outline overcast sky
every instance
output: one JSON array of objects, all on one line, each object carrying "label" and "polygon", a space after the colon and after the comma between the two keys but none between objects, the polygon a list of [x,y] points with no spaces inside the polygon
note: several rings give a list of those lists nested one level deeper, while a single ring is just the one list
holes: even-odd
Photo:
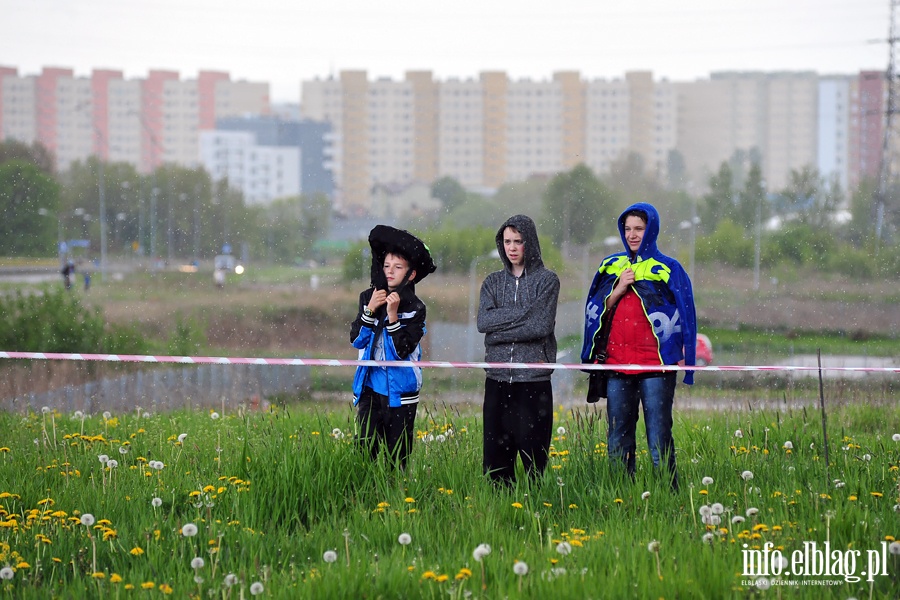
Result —
[{"label": "overcast sky", "polygon": [[70,67],[85,77],[95,68],[122,69],[127,77],[145,77],[150,69],[176,70],[187,80],[203,69],[228,71],[232,78],[269,82],[273,101],[299,101],[301,81],[353,69],[367,69],[370,78],[385,76],[400,79],[406,70],[428,69],[439,79],[477,77],[481,70],[505,70],[513,78],[549,79],[557,70],[579,70],[587,79],[621,77],[629,70],[651,70],[657,79],[692,80],[720,70],[799,70],[851,74],[864,69],[886,70],[888,60],[889,0],[629,0],[614,3],[606,0],[441,0],[260,0],[237,2],[230,0],[0,0],[0,65],[18,67],[20,75],[38,74],[43,66]]}]

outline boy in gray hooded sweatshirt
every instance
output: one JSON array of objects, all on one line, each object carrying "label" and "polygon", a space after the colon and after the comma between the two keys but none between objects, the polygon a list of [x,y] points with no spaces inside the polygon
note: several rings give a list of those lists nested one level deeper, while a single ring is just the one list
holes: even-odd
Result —
[{"label": "boy in gray hooded sweatshirt", "polygon": [[[506,268],[488,275],[482,285],[477,321],[478,331],[485,334],[486,362],[503,363],[556,363],[557,345],[554,332],[560,283],[556,273],[544,267],[535,225],[530,217],[517,215],[508,219],[499,229],[496,235],[497,249]],[[553,397],[551,381],[552,369],[517,369],[489,368],[486,372],[483,414],[484,426],[483,449],[483,471],[497,484],[512,485],[515,481],[515,464],[517,456],[521,457],[526,472],[533,478],[540,477],[547,464],[552,432]]]}]

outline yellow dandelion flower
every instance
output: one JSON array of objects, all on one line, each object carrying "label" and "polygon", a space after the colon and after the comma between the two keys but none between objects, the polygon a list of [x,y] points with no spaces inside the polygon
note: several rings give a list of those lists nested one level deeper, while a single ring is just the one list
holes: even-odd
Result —
[{"label": "yellow dandelion flower", "polygon": [[875,491],[871,492],[870,491],[870,495],[876,498],[882,498],[883,496],[883,494],[879,492],[873,492]]},{"label": "yellow dandelion flower", "polygon": [[123,581],[123,579],[120,575],[116,573],[112,573],[110,576],[110,582],[113,583],[119,583]]},{"label": "yellow dandelion flower", "polygon": [[577,509],[578,507],[578,505],[573,503],[568,506],[569,509]]},{"label": "yellow dandelion flower", "polygon": [[174,590],[173,589],[170,585],[166,584],[161,584],[159,587],[160,591],[165,594],[172,594]]},{"label": "yellow dandelion flower", "polygon": [[623,500],[621,498],[617,498],[613,501],[617,504],[622,504],[623,502]]},{"label": "yellow dandelion flower", "polygon": [[215,487],[211,485],[208,485],[203,488],[203,492],[208,493],[214,492],[216,488]]},{"label": "yellow dandelion flower", "polygon": [[461,568],[457,576],[462,576],[463,578],[467,578],[472,576],[472,572],[470,569],[466,568]]},{"label": "yellow dandelion flower", "polygon": [[22,561],[17,564],[16,565],[16,569],[25,569],[32,568],[30,564],[24,561]]},{"label": "yellow dandelion flower", "polygon": [[136,546],[129,551],[130,553],[131,554],[135,556],[139,556],[144,554],[144,550],[141,548]]},{"label": "yellow dandelion flower", "polygon": [[411,565],[407,567],[408,572],[413,572],[415,570],[415,566],[413,565]]},{"label": "yellow dandelion flower", "polygon": [[106,575],[102,572],[95,572],[91,574],[91,577],[95,579],[105,579]]},{"label": "yellow dandelion flower", "polygon": [[191,497],[196,497],[200,496],[201,492],[197,490],[194,490],[189,493],[190,498]]},{"label": "yellow dandelion flower", "polygon": [[382,501],[384,502],[379,502],[377,506],[379,508],[386,508],[390,507],[390,504],[386,502]]},{"label": "yellow dandelion flower", "polygon": [[416,513],[417,511],[418,510],[414,508],[410,508],[407,512],[411,514],[412,513]]},{"label": "yellow dandelion flower", "polygon": [[416,502],[414,498],[408,497],[404,499],[406,503],[414,503]]},{"label": "yellow dandelion flower", "polygon": [[708,491],[706,489],[702,489],[697,492],[701,495],[708,495]]},{"label": "yellow dandelion flower", "polygon": [[449,576],[445,574],[441,574],[435,578],[436,581],[440,583],[447,581],[449,578]]},{"label": "yellow dandelion flower", "polygon": [[0,447],[0,452],[6,453],[10,452],[10,448],[8,447]]},{"label": "yellow dandelion flower", "polygon": [[514,502],[511,506],[514,508],[519,509],[523,508],[523,506],[522,504],[518,502]]},{"label": "yellow dandelion flower", "polygon": [[155,583],[151,581],[149,581],[141,583],[141,588],[147,590],[152,589],[156,587]]},{"label": "yellow dandelion flower", "polygon": [[854,502],[852,501],[857,501],[857,496],[855,495],[851,495],[848,497],[848,501]]},{"label": "yellow dandelion flower", "polygon": [[437,576],[434,572],[429,570],[429,571],[424,572],[422,576],[422,579],[433,579]]},{"label": "yellow dandelion flower", "polygon": [[885,541],[891,542],[895,541],[895,540],[894,536],[888,535],[887,535],[884,537]]}]

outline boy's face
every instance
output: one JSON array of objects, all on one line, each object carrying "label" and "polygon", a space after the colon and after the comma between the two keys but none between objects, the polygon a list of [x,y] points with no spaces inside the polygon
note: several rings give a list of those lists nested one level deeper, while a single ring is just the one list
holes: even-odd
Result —
[{"label": "boy's face", "polygon": [[503,238],[503,243],[506,256],[514,266],[518,266],[524,264],[524,241],[521,234],[515,229],[508,227],[504,229]]},{"label": "boy's face", "polygon": [[415,273],[414,269],[410,274],[409,264],[407,260],[401,256],[389,252],[385,257],[383,269],[388,285],[390,291],[394,291],[398,287],[407,279],[407,274],[409,274],[411,279],[415,277]]},{"label": "boy's face", "polygon": [[637,252],[641,245],[646,229],[646,221],[637,216],[631,215],[625,219],[624,229],[625,239],[631,252],[633,253]]}]

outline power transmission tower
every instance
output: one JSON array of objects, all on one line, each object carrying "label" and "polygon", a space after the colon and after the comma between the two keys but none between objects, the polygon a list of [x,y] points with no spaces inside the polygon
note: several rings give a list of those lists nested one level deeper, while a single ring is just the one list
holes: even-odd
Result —
[{"label": "power transmission tower", "polygon": [[900,44],[897,36],[900,32],[898,8],[900,1],[896,0],[890,0],[890,20],[888,41],[889,51],[889,60],[885,78],[887,89],[887,94],[881,158],[880,162],[878,187],[874,200],[876,247],[876,256],[881,242],[884,219],[885,208],[890,190],[896,151],[895,147],[894,122],[893,117],[898,111],[898,100],[900,100],[900,82],[897,71]]}]

